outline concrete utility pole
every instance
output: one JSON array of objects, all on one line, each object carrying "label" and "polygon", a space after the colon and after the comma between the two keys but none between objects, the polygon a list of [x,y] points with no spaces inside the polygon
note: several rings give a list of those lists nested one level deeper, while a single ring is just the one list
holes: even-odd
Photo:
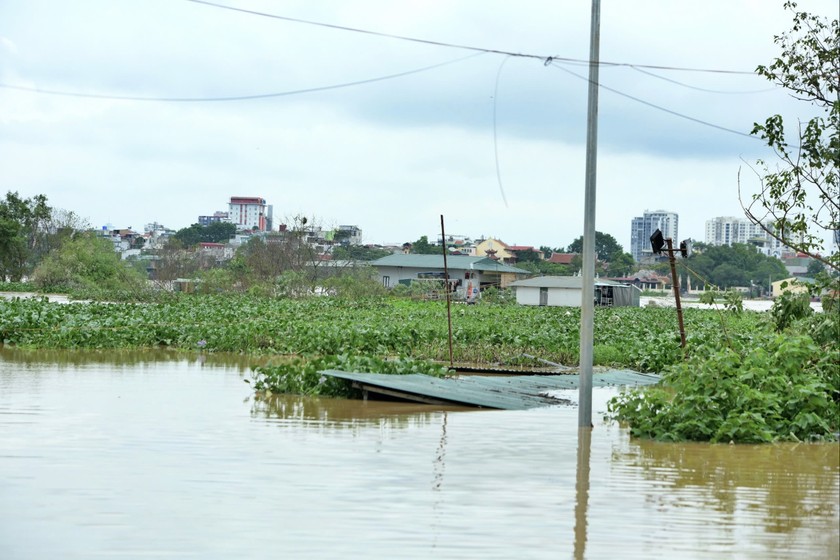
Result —
[{"label": "concrete utility pole", "polygon": [[593,0],[591,16],[589,84],[588,95],[586,168],[585,183],[585,208],[583,246],[582,295],[580,337],[579,429],[592,427],[592,394],[594,315],[594,289],[596,182],[597,146],[597,131],[599,72],[600,6],[600,0]]}]

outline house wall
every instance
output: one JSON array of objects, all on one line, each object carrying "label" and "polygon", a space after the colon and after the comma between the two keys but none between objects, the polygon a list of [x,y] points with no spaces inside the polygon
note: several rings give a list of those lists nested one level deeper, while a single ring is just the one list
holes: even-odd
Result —
[{"label": "house wall", "polygon": [[548,306],[555,306],[580,307],[582,302],[581,299],[582,296],[581,289],[577,288],[548,288]]},{"label": "house wall", "polygon": [[500,287],[505,288],[509,286],[513,282],[517,280],[517,275],[512,273],[500,273]]},{"label": "house wall", "polygon": [[[388,287],[393,287],[403,280],[417,279],[419,273],[428,272],[433,272],[433,270],[403,267],[378,267],[380,282]],[[463,287],[469,282],[465,278],[468,271],[464,269],[449,269],[449,278],[453,281],[460,280]],[[473,282],[478,286],[484,279],[478,271],[472,271],[474,279]],[[386,276],[388,280],[386,284]]]},{"label": "house wall", "polygon": [[[796,278],[788,278],[788,279],[776,281],[771,284],[771,297],[774,298],[778,297],[782,294],[787,292],[796,293],[808,292],[808,287],[801,283],[795,282]],[[787,281],[787,285],[784,289],[781,285]]]},{"label": "house wall", "polygon": [[[581,290],[577,288],[548,288],[548,295],[547,306],[581,307]],[[521,286],[516,288],[516,297],[517,303],[524,305],[539,305],[540,301],[540,287],[525,287]]]},{"label": "house wall", "polygon": [[516,287],[516,300],[518,304],[525,305],[539,305],[539,298],[540,290],[539,288],[523,287]]},{"label": "house wall", "polygon": [[499,240],[490,238],[490,239],[485,240],[475,246],[474,256],[487,256],[487,251],[491,250],[495,251],[495,258],[503,262],[516,258],[513,254],[507,250],[507,245]]}]

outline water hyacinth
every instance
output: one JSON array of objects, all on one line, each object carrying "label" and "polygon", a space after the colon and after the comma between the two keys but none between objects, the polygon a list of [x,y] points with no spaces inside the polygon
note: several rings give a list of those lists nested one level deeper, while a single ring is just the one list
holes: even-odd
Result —
[{"label": "water hyacinth", "polygon": [[[188,296],[161,303],[137,304],[82,304],[66,305],[40,300],[0,301],[0,334],[3,344],[34,348],[167,348],[270,355],[339,355],[345,353],[383,357],[403,356],[448,362],[448,331],[445,305],[440,302],[422,302],[393,299],[349,301],[334,298],[314,298],[299,300],[273,300],[226,296]],[[523,353],[566,365],[576,365],[579,351],[579,309],[490,305],[458,306],[452,314],[454,360],[473,364],[522,365]],[[657,372],[684,359],[679,347],[666,342],[678,340],[674,310],[645,308],[597,308],[595,327],[595,364]],[[721,338],[720,318],[715,310],[685,309],[685,323],[691,351]],[[731,336],[755,331],[761,318],[759,313],[745,313],[727,320],[727,332]]]}]

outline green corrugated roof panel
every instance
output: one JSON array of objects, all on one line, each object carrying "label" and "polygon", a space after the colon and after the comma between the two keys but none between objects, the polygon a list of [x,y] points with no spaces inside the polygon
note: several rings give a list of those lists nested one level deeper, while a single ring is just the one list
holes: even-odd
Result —
[{"label": "green corrugated roof panel", "polygon": [[[579,375],[499,376],[488,377],[480,376],[466,376],[447,378],[437,378],[421,374],[399,375],[345,372],[336,370],[327,370],[320,373],[329,376],[345,379],[367,387],[372,391],[381,388],[410,400],[436,400],[487,408],[504,409],[526,409],[560,403],[557,399],[545,395],[549,391],[564,389],[576,389],[579,385]],[[593,375],[593,386],[643,385],[656,384],[660,376],[625,370],[612,370]]]}]

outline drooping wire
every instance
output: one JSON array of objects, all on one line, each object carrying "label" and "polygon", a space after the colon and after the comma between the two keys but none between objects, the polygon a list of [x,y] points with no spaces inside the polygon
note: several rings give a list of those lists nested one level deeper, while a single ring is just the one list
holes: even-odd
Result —
[{"label": "drooping wire", "polygon": [[189,2],[232,11],[274,19],[344,31],[364,34],[442,47],[455,48],[487,53],[501,54],[509,56],[540,59],[545,59],[545,56],[482,48],[465,45],[455,44],[374,31],[296,18],[230,6],[202,0],[186,0]]},{"label": "drooping wire", "polygon": [[[619,95],[658,110],[696,123],[741,136],[755,140],[764,141],[759,137],[733,129],[729,128],[683,114],[628,94],[600,83],[599,87]],[[551,65],[556,68],[588,82],[588,78],[552,62]]]},{"label": "drooping wire", "polygon": [[[541,60],[554,60],[569,63],[584,64],[588,66],[591,63],[587,60],[556,56],[550,56],[499,50],[418,38],[337,25],[245,9],[203,0],[186,0],[186,1],[207,6],[264,17],[309,25],[406,41],[437,46],[470,50],[484,53],[499,54],[515,57],[530,58]],[[600,66],[628,66],[649,69],[744,75],[755,75],[754,71],[745,71],[718,69],[682,67],[628,63],[621,62],[599,61]]]},{"label": "drooping wire", "polygon": [[338,89],[393,79],[409,75],[428,71],[476,57],[485,54],[479,52],[460,58],[411,70],[369,79],[304,89],[248,95],[211,97],[165,97],[118,95],[74,92],[0,83],[0,88],[3,88],[42,94],[83,98],[153,102],[190,103],[243,101],[281,97]]},{"label": "drooping wire", "polygon": [[494,146],[495,166],[498,185],[502,199],[506,208],[509,208],[502,182],[500,171],[498,147],[497,118],[498,95],[500,79],[503,67],[510,59],[510,57],[505,57],[499,66],[496,77],[493,99],[493,134]]},{"label": "drooping wire", "polygon": [[650,72],[634,65],[629,65],[629,67],[636,71],[661,80],[665,81],[690,89],[709,93],[738,95],[739,94],[752,94],[765,93],[779,90],[780,88],[776,87],[747,91],[728,91],[703,88],[691,85]]}]

